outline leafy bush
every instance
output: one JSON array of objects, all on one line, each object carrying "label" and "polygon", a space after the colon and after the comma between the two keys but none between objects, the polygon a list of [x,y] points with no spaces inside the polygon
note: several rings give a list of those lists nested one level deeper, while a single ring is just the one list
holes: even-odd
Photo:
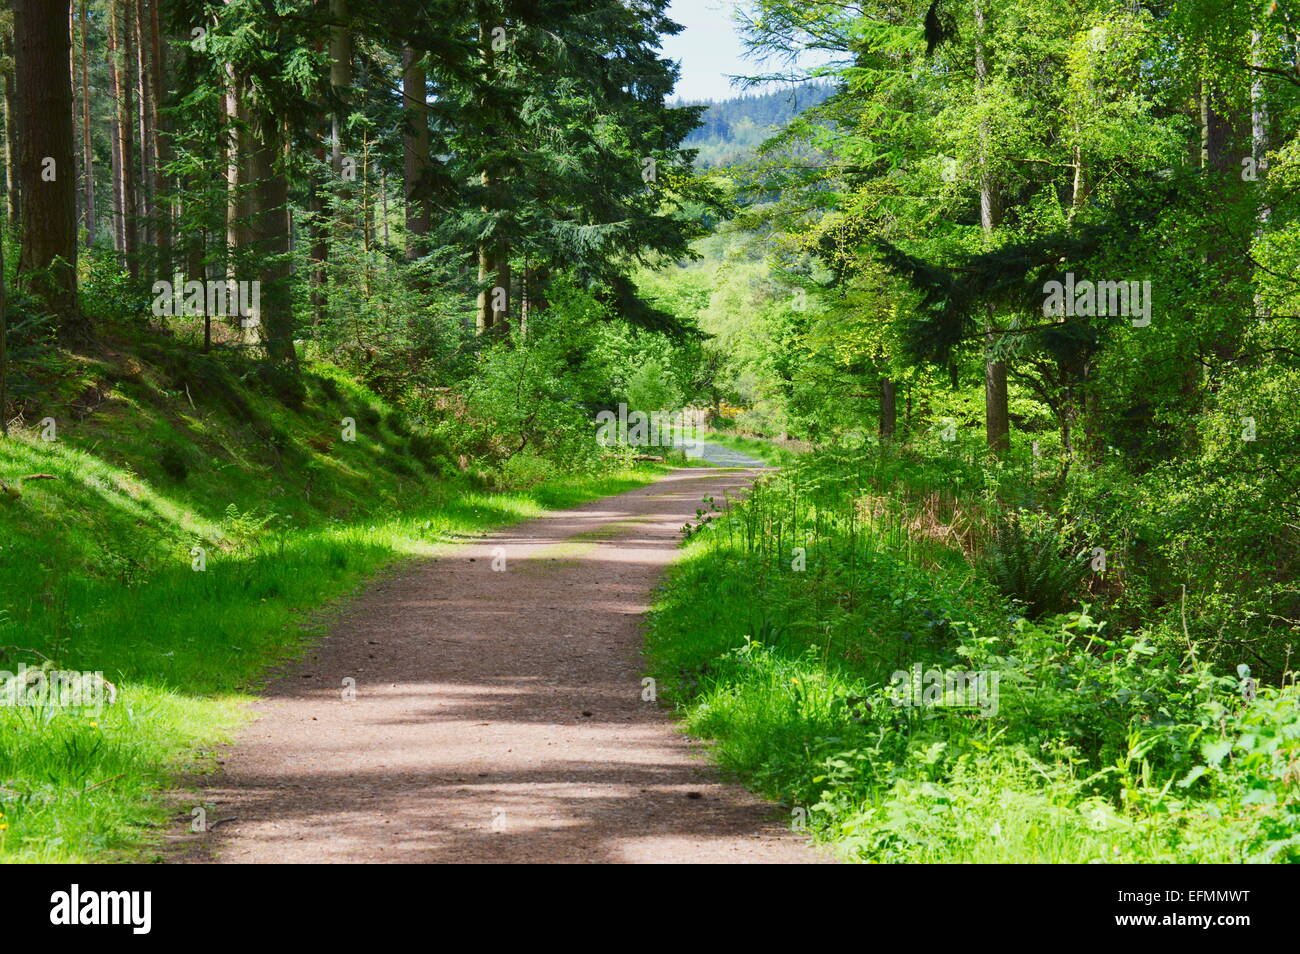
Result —
[{"label": "leafy bush", "polygon": [[1078,601],[1089,566],[1087,551],[1070,554],[1066,534],[1046,522],[1020,510],[998,519],[985,559],[985,568],[1001,592],[1021,604],[1032,618],[1062,612]]}]

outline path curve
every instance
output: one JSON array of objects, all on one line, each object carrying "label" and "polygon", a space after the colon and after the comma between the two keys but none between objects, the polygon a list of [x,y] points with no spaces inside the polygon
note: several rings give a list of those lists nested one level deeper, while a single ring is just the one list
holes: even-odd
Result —
[{"label": "path curve", "polygon": [[[224,756],[224,772],[200,781],[194,804],[211,804],[209,832],[178,836],[178,856],[188,861],[489,863],[522,862],[810,863],[828,860],[788,829],[784,813],[738,786],[721,782],[698,745],[679,733],[667,711],[642,699],[642,619],[661,569],[676,556],[680,526],[694,517],[702,497],[741,493],[757,470],[678,469],[651,485],[511,527],[432,561],[411,565],[366,589],[303,662],[286,671],[254,706],[258,717]],[[342,700],[344,678],[356,679],[356,701]],[[505,571],[493,570],[494,558],[505,556]]]},{"label": "path curve", "polygon": [[701,450],[700,458],[717,467],[736,468],[748,468],[765,469],[769,466],[763,461],[738,451],[713,443],[703,443]]}]

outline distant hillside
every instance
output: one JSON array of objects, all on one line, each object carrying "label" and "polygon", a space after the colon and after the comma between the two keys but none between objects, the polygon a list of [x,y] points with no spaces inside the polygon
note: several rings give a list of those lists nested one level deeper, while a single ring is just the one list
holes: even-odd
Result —
[{"label": "distant hillside", "polygon": [[747,95],[725,100],[678,104],[707,106],[700,126],[687,137],[684,144],[699,151],[695,165],[702,168],[731,165],[748,159],[761,143],[800,112],[824,101],[834,93],[834,87],[828,84],[809,84],[792,89],[783,89],[768,93]]}]

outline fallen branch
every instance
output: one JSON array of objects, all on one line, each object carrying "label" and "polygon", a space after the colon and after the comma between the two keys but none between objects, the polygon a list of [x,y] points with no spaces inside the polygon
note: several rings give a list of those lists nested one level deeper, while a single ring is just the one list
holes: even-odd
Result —
[{"label": "fallen branch", "polygon": [[8,646],[0,646],[0,653],[9,654],[15,652],[28,653],[40,657],[48,662],[51,658],[38,651],[29,649],[13,645]]}]

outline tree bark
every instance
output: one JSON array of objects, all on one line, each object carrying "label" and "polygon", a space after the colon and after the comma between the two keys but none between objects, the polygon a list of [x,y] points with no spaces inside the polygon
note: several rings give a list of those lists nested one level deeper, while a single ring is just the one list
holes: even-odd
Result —
[{"label": "tree bark", "polygon": [[142,245],[152,251],[156,249],[157,234],[154,186],[156,171],[154,145],[153,119],[156,114],[153,108],[152,69],[149,58],[150,44],[147,25],[147,11],[144,0],[134,0],[131,12],[133,26],[132,35],[135,48],[136,109],[140,160],[139,207],[142,232]]},{"label": "tree bark", "polygon": [[[17,97],[15,77],[15,71],[12,67],[4,76],[5,142],[5,149],[7,216],[11,227],[17,227],[21,217],[21,184],[18,174],[18,158]],[[3,55],[12,62],[14,54],[12,33],[6,33],[3,37]]]},{"label": "tree bark", "polygon": [[136,221],[135,217],[136,195],[133,168],[134,164],[133,125],[130,93],[129,70],[130,57],[129,30],[120,37],[119,27],[124,26],[121,6],[124,0],[109,0],[108,41],[110,65],[110,80],[113,90],[114,103],[115,199],[114,208],[120,257],[132,278],[138,275]]},{"label": "tree bark", "polygon": [[[330,28],[330,82],[335,96],[344,98],[352,85],[352,68],[353,48],[351,30],[345,25],[348,15],[347,0],[330,0],[330,17],[340,23]],[[332,112],[331,121],[332,144],[331,165],[338,184],[340,198],[346,208],[336,218],[336,224],[342,232],[350,231],[351,223],[346,207],[351,196],[351,190],[343,178],[344,166],[345,109],[341,106]]]},{"label": "tree bark", "polygon": [[430,133],[428,121],[426,74],[421,62],[420,54],[410,48],[404,52],[403,90],[409,129],[404,136],[404,178],[406,239],[406,255],[408,259],[418,258],[423,252],[423,242],[429,231],[431,217],[427,192],[427,177],[430,161]]},{"label": "tree bark", "polygon": [[880,382],[880,399],[879,432],[881,439],[887,441],[892,440],[896,435],[897,412],[897,383],[885,376]]},{"label": "tree bark", "polygon": [[226,221],[226,274],[229,279],[236,280],[241,264],[241,251],[247,243],[247,230],[249,215],[249,173],[247,165],[248,147],[247,118],[243,103],[244,81],[235,71],[233,64],[226,64],[225,114],[226,130],[226,187],[227,198]]},{"label": "tree bark", "polygon": [[21,252],[18,269],[28,287],[58,319],[61,338],[70,345],[84,345],[91,337],[91,325],[78,307],[76,293],[77,236],[76,207],[77,180],[74,153],[73,106],[68,0],[15,0],[14,9],[19,141],[19,177],[26,200],[21,207]]},{"label": "tree bark", "polygon": [[[509,246],[504,236],[498,234],[481,237],[477,247],[479,293],[477,298],[476,327],[479,335],[490,331],[504,332],[508,323],[510,283]],[[484,92],[481,98],[483,114],[487,118],[486,130],[489,140],[495,134],[491,118],[493,107],[487,100],[486,85],[495,72],[495,60],[487,4],[480,3],[478,9],[481,55],[484,68]],[[485,164],[481,172],[481,182],[484,198],[483,213],[488,217],[500,208],[495,194],[498,187],[494,170]]]},{"label": "tree bark", "polygon": [[[311,286],[310,298],[314,326],[318,327],[326,321],[328,304],[326,290],[329,249],[328,232],[326,224],[326,183],[322,174],[313,173],[310,183],[310,229],[311,243],[309,255],[311,262],[310,282]],[[325,147],[322,140],[317,152],[318,168],[323,169],[325,160]]]},{"label": "tree bark", "polygon": [[86,244],[88,248],[94,245],[96,237],[96,218],[94,176],[94,166],[88,58],[88,41],[89,19],[88,0],[81,0],[80,19],[81,71],[82,125],[82,155],[84,191],[83,201],[86,233]]},{"label": "tree bark", "polygon": [[289,256],[289,217],[287,180],[282,170],[276,169],[274,161],[282,141],[277,119],[265,116],[266,128],[257,131],[250,137],[249,176],[251,180],[249,239],[262,266],[261,307],[258,326],[268,357],[278,365],[296,371],[297,363],[293,333]]},{"label": "tree bark", "polygon": [[160,276],[170,276],[172,269],[173,223],[173,205],[167,194],[168,189],[166,168],[171,159],[169,129],[170,122],[162,110],[166,96],[166,47],[162,39],[159,20],[159,0],[148,0],[149,22],[148,31],[151,74],[150,126],[152,134],[153,167],[154,171],[153,192],[156,218],[155,225],[155,251],[158,259]]}]

